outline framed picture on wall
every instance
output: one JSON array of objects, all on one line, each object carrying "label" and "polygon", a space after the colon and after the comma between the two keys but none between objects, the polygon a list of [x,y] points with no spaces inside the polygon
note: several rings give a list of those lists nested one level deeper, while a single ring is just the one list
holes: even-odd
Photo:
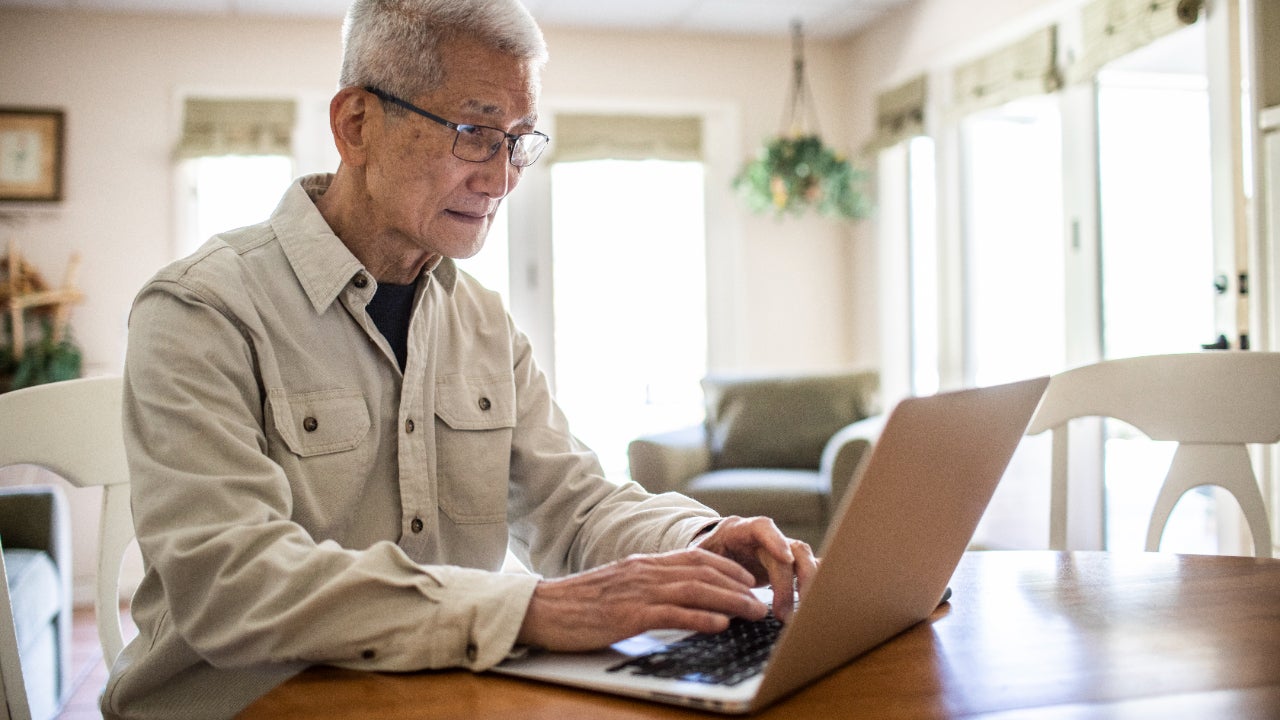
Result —
[{"label": "framed picture on wall", "polygon": [[64,115],[61,110],[6,107],[0,107],[0,201],[58,201],[62,199],[62,179],[64,144]]}]

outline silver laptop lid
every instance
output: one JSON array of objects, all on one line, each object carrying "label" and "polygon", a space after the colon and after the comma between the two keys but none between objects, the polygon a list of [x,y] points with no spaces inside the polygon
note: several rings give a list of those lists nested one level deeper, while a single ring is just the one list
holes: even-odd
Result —
[{"label": "silver laptop lid", "polygon": [[893,409],[862,472],[848,490],[824,540],[820,570],[778,643],[752,706],[757,709],[825,674],[928,617],[936,607],[1049,383],[1047,376],[1011,384],[905,399]]}]

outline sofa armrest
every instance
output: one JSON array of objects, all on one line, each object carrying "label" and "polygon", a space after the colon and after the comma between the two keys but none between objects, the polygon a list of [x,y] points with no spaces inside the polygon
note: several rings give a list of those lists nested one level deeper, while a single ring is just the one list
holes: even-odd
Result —
[{"label": "sofa armrest", "polygon": [[711,466],[711,455],[707,445],[704,426],[696,425],[662,433],[642,436],[631,441],[628,447],[628,456],[631,478],[651,493],[658,493],[682,490],[687,481],[700,474],[709,470]]},{"label": "sofa armrest", "polygon": [[71,649],[73,599],[70,512],[65,495],[60,487],[51,485],[0,487],[0,532],[6,550],[22,548],[47,552],[56,567],[61,590],[60,609],[56,619],[57,631],[56,665],[59,678],[57,684],[58,702],[67,702],[73,689]]},{"label": "sofa armrest", "polygon": [[5,548],[27,548],[47,552],[57,566],[70,568],[70,521],[68,505],[64,493],[56,486],[31,485],[4,487],[0,488],[0,531],[3,535]]},{"label": "sofa armrest", "polygon": [[879,437],[887,418],[883,415],[874,415],[846,426],[836,433],[825,445],[820,461],[820,475],[830,481],[832,510],[833,512],[849,489],[856,486],[866,459],[870,456],[870,451]]}]

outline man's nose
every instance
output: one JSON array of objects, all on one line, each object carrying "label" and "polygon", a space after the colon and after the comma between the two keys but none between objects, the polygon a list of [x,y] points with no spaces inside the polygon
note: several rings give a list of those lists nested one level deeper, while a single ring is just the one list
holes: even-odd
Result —
[{"label": "man's nose", "polygon": [[477,164],[477,173],[473,176],[475,184],[472,189],[493,198],[502,198],[514,188],[520,177],[520,170],[509,163],[510,151],[508,147],[504,146],[487,161]]}]

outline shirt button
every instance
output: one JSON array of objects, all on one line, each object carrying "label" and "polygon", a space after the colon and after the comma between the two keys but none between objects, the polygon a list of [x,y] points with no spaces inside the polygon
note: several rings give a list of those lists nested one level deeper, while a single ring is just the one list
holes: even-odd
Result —
[{"label": "shirt button", "polygon": [[406,433],[413,433],[415,429],[415,422],[411,419],[407,419],[405,422],[405,429]]},{"label": "shirt button", "polygon": [[318,426],[318,420],[314,417],[306,417],[303,422],[303,427],[306,432],[313,432],[317,430]]},{"label": "shirt button", "polygon": [[486,397],[481,397],[478,403],[479,408],[483,411],[487,411],[491,409],[491,404],[490,400]]},{"label": "shirt button", "polygon": [[423,521],[419,518],[414,518],[411,522],[410,527],[413,533],[420,533],[424,529],[424,525]]},{"label": "shirt button", "polygon": [[366,275],[361,272],[354,277],[352,281],[355,287],[361,289],[367,287],[368,283],[368,279]]}]

